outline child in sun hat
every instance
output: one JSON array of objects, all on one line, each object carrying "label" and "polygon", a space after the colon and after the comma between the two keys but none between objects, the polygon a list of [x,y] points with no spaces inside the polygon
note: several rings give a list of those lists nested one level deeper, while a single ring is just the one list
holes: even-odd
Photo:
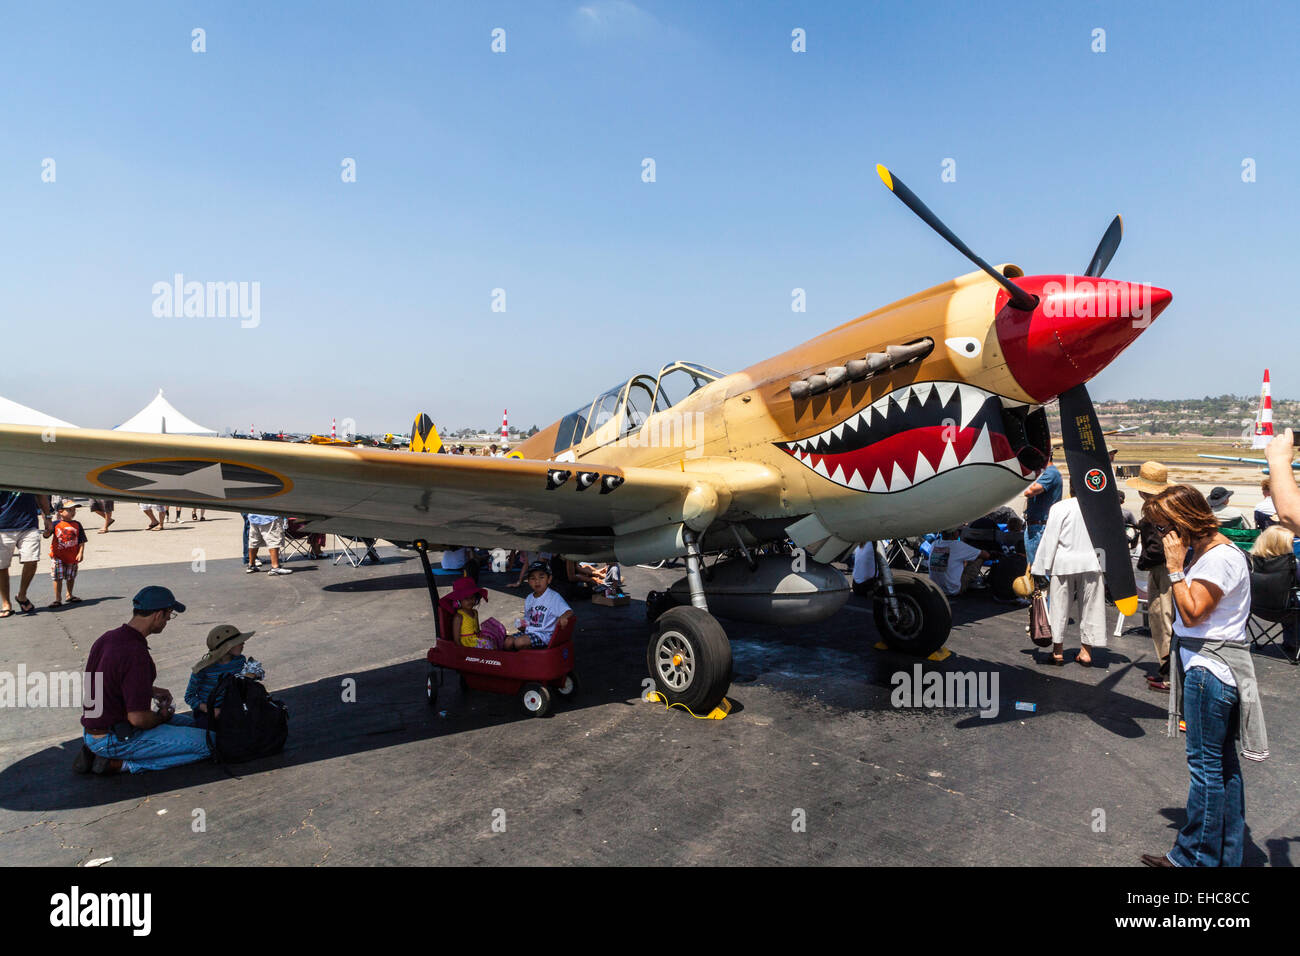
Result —
[{"label": "child in sun hat", "polygon": [[234,625],[224,624],[213,628],[207,636],[208,652],[192,667],[192,673],[184,698],[192,710],[196,726],[207,728],[210,717],[219,715],[221,700],[214,701],[215,709],[211,715],[208,711],[208,699],[224,675],[229,674],[265,680],[265,670],[261,663],[242,654],[244,643],[254,632],[242,632]]},{"label": "child in sun hat", "polygon": [[455,641],[463,646],[488,649],[499,649],[506,630],[494,617],[479,624],[477,607],[479,603],[487,600],[487,590],[477,586],[470,577],[460,577],[455,580],[448,595],[441,600],[442,605],[451,615],[450,631],[443,638]]}]

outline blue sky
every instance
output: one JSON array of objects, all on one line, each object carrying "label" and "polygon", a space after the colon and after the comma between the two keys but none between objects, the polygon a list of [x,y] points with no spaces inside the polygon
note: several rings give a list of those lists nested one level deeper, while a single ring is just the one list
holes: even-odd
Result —
[{"label": "blue sky", "polygon": [[[880,186],[873,164],[887,163],[984,257],[1035,273],[1081,271],[1111,216],[1124,213],[1127,236],[1107,275],[1171,288],[1172,307],[1092,387],[1098,399],[1256,392],[1266,363],[1278,397],[1300,396],[1292,304],[1284,296],[1297,259],[1296,4],[1073,3],[801,4],[590,1],[504,4],[164,3],[10,6],[0,38],[0,258],[0,306],[5,356],[0,394],[82,425],[108,427],[126,419],[162,387],[178,407],[209,427],[317,429],[350,417],[362,432],[404,429],[419,408],[441,423],[495,425],[504,406],[515,424],[543,426],[620,379],[679,357],[733,371],[970,267]],[[244,329],[237,318],[155,317],[153,284],[186,280],[260,282],[260,324]],[[806,289],[807,313],[790,311],[792,288]],[[806,30],[807,53],[791,52],[793,28]],[[193,28],[206,30],[206,53],[191,52]],[[956,182],[940,182],[943,159],[956,160]],[[356,160],[356,183],[340,180],[343,159]],[[644,157],[656,160],[656,182],[641,182]],[[505,29],[506,53],[491,52],[493,29]],[[1241,182],[1244,158],[1256,161],[1257,182]],[[1093,29],[1105,29],[1106,52],[1092,52]],[[55,159],[55,182],[41,182],[43,159]],[[490,310],[496,288],[506,291],[506,312]]]}]

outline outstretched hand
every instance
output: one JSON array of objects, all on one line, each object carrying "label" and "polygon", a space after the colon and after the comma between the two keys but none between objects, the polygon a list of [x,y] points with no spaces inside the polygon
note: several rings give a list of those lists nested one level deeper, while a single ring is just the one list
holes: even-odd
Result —
[{"label": "outstretched hand", "polygon": [[1281,434],[1274,437],[1266,447],[1266,457],[1271,471],[1278,470],[1284,470],[1290,467],[1292,461],[1294,449],[1294,441],[1292,429],[1288,428]]}]

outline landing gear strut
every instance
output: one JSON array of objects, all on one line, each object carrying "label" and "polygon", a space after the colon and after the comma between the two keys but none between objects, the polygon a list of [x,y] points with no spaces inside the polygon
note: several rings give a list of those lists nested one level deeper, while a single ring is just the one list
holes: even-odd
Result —
[{"label": "landing gear strut", "polygon": [[942,648],[951,631],[951,608],[943,591],[927,576],[912,572],[893,570],[884,558],[883,550],[877,542],[876,551],[881,587],[873,603],[873,615],[878,632],[891,649],[925,658]]},{"label": "landing gear strut", "polygon": [[687,547],[687,578],[691,596],[691,607],[674,607],[660,615],[655,624],[647,651],[647,665],[658,692],[669,704],[680,703],[696,715],[704,716],[720,704],[729,688],[732,671],[732,656],[729,641],[723,628],[707,610],[697,533],[687,528],[684,535]]}]

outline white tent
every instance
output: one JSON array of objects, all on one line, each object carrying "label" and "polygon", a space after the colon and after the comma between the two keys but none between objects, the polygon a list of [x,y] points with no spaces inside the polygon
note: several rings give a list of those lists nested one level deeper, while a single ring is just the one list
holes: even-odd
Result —
[{"label": "white tent", "polygon": [[199,425],[175,409],[163,396],[161,387],[156,397],[137,414],[114,429],[118,431],[159,434],[217,435],[215,431]]},{"label": "white tent", "polygon": [[77,426],[54,417],[4,398],[0,396],[0,424],[26,425],[30,426],[76,428]]}]

